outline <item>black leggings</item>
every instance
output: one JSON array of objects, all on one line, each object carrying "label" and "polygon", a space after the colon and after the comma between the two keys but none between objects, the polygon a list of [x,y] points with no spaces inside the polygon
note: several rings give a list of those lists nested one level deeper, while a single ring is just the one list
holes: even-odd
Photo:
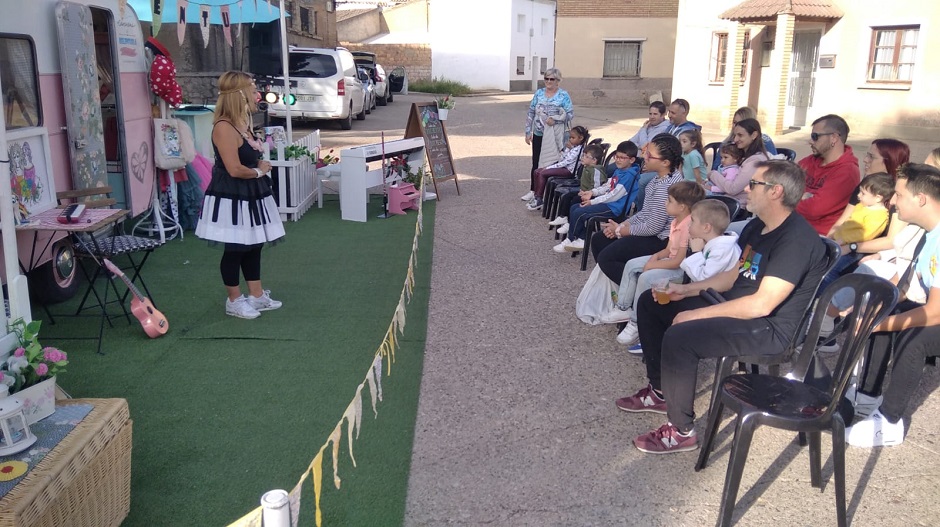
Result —
[{"label": "black leggings", "polygon": [[530,172],[530,190],[535,190],[534,175],[535,171],[538,167],[543,136],[533,134],[531,143],[532,149],[532,166]]},{"label": "black leggings", "polygon": [[227,243],[220,264],[220,270],[224,285],[228,287],[238,287],[240,282],[239,277],[239,269],[243,275],[246,281],[260,281],[261,269],[261,251],[264,244],[258,244],[249,246]]}]

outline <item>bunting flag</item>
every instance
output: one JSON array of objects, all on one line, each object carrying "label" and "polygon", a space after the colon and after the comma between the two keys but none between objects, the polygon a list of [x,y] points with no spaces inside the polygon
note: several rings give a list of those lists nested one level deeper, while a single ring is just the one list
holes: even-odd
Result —
[{"label": "bunting flag", "polygon": [[159,32],[162,23],[162,19],[164,4],[164,0],[151,0],[151,8],[152,16],[151,33],[155,38]]},{"label": "bunting flag", "polygon": [[204,48],[208,47],[210,36],[210,12],[211,6],[205,5],[200,5],[200,27],[202,36],[204,43]]},{"label": "bunting flag", "polygon": [[222,27],[224,36],[227,43],[230,47],[233,47],[233,43],[232,39],[231,28],[230,9],[228,5],[220,6],[220,14],[222,22]]},{"label": "bunting flag", "polygon": [[188,4],[188,0],[177,0],[177,10],[178,16],[177,31],[178,41],[181,47],[182,46],[185,38],[185,33],[187,24],[185,23],[186,17],[186,11]]},{"label": "bunting flag", "polygon": [[[344,420],[346,423],[346,432],[349,454],[353,467],[358,467],[353,452],[353,440],[358,440],[362,425],[362,390],[368,386],[374,417],[378,418],[377,401],[383,401],[382,378],[383,360],[387,355],[388,359],[386,374],[390,376],[397,336],[403,334],[405,323],[405,309],[406,299],[410,301],[412,291],[415,285],[414,267],[418,248],[417,240],[421,232],[421,227],[423,198],[419,205],[413,245],[399,302],[382,342],[376,351],[363,380],[357,387],[352,399],[338,422],[289,495],[289,499],[292,527],[297,527],[302,485],[308,475],[312,475],[315,501],[315,523],[318,527],[322,526],[322,511],[320,505],[320,500],[322,489],[322,465],[324,451],[332,445],[333,471],[334,486],[339,490],[341,486],[341,480],[338,475],[339,465],[339,452]],[[260,506],[228,527],[261,527],[261,508]],[[419,188],[424,188],[423,177],[418,183]]]},{"label": "bunting flag", "polygon": [[262,508],[258,507],[241,518],[229,525],[229,527],[262,527]]}]

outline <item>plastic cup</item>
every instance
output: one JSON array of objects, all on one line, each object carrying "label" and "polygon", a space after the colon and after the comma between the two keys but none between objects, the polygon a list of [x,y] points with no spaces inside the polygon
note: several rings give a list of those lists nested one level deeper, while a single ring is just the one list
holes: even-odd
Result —
[{"label": "plastic cup", "polygon": [[652,289],[654,298],[659,304],[664,305],[670,303],[670,298],[668,293],[669,281],[667,280],[660,280],[653,284]]}]

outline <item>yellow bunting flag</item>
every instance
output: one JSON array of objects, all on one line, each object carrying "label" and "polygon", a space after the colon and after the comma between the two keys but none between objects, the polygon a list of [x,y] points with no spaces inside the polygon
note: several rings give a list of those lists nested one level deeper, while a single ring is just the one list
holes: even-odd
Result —
[{"label": "yellow bunting flag", "polygon": [[250,512],[241,518],[230,524],[229,527],[262,527],[262,509],[259,505],[259,507]]},{"label": "yellow bunting flag", "polygon": [[313,460],[310,466],[310,470],[312,471],[315,497],[315,519],[317,527],[321,527],[322,521],[320,502],[320,498],[322,487],[322,461],[323,451],[326,447],[325,444],[320,450]]}]

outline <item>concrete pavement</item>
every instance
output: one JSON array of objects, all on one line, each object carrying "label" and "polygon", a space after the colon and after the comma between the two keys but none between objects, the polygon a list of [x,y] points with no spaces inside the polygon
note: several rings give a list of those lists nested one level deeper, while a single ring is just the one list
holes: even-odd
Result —
[{"label": "concrete pavement", "polygon": [[[731,441],[727,418],[709,467],[697,474],[692,468],[698,452],[654,457],[633,448],[631,438],[665,422],[660,414],[624,414],[613,402],[645,385],[644,365],[614,341],[614,326],[587,326],[574,317],[574,301],[589,273],[578,271],[579,260],[551,252],[554,240],[540,215],[526,210],[519,198],[528,188],[529,149],[522,136],[528,94],[460,98],[447,126],[462,194],[457,196],[452,181],[441,184],[436,223],[428,336],[405,522],[409,526],[468,525],[713,525],[716,520]],[[913,422],[904,445],[872,450],[849,448],[846,459],[849,517],[856,526],[940,525],[940,503],[935,497],[940,478],[936,435],[940,395],[929,393],[940,384],[940,371],[930,368],[912,406]],[[799,448],[792,434],[763,428],[755,435],[734,514],[738,525],[834,525],[834,490],[829,437],[823,438],[823,492],[809,486],[808,450]],[[378,130],[386,130],[386,139],[401,137],[411,102],[430,99],[420,95],[400,96],[350,131],[322,130],[324,144],[339,147],[378,141]],[[630,137],[645,117],[645,109],[576,108],[576,122],[613,144]],[[699,373],[698,413],[705,413],[714,363],[705,362]],[[777,144],[808,154],[807,129],[774,138]],[[920,162],[934,145],[912,143],[913,159]],[[849,137],[860,158],[872,137]],[[706,133],[706,142],[720,139],[724,134]]]}]

